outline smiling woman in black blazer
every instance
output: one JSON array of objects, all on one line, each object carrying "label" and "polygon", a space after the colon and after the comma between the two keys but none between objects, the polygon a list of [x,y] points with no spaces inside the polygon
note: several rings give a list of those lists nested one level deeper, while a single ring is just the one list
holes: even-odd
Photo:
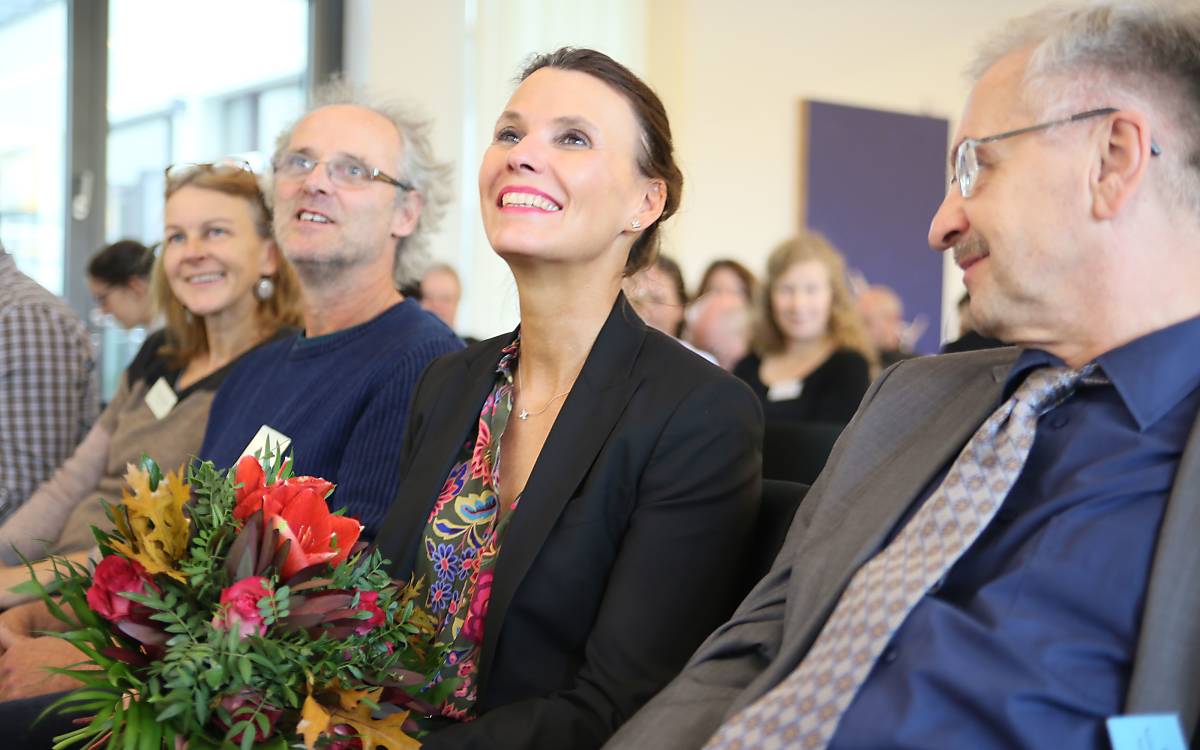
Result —
[{"label": "smiling woman in black blazer", "polygon": [[518,330],[438,360],[425,372],[414,396],[402,457],[404,482],[377,539],[399,578],[415,575],[428,585],[421,605],[439,624],[436,644],[442,663],[429,682],[443,686],[425,748],[595,748],[675,674],[700,642],[735,606],[743,553],[758,505],[762,419],[757,399],[742,383],[641,322],[620,292],[621,278],[653,260],[659,223],[677,208],[683,179],[674,163],[667,117],[656,95],[624,67],[595,51],[565,49],[534,60],[498,122],[480,171],[481,206],[489,241],[510,266],[517,282],[522,322]]}]

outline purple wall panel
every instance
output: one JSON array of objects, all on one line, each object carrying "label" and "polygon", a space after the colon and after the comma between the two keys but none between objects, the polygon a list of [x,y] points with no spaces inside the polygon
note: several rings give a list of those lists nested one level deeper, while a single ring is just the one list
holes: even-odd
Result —
[{"label": "purple wall panel", "polygon": [[871,283],[883,283],[895,289],[904,301],[906,320],[924,313],[930,325],[916,346],[920,353],[933,353],[938,349],[942,303],[942,256],[930,250],[926,240],[929,224],[945,193],[948,128],[947,120],[818,102],[808,101],[807,154],[802,154],[802,216],[807,216],[807,225],[826,234],[847,257],[850,266],[862,272]]}]

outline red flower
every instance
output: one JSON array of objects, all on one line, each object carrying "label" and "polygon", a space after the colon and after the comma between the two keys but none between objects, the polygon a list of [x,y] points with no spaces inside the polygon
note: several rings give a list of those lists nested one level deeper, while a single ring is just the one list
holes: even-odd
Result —
[{"label": "red flower", "polygon": [[359,591],[359,602],[358,611],[370,612],[372,616],[368,619],[360,621],[360,624],[355,627],[355,634],[364,635],[376,627],[386,623],[386,614],[378,605],[379,592],[373,591]]},{"label": "red flower", "polygon": [[334,567],[346,560],[364,528],[356,519],[331,514],[325,499],[334,488],[333,484],[321,478],[307,476],[295,477],[264,486],[264,472],[257,458],[246,456],[237,465],[235,479],[243,485],[236,492],[235,519],[244,520],[259,510],[263,511],[265,524],[280,531],[280,544],[292,541],[280,574],[285,579],[310,566],[327,562]]},{"label": "red flower", "polygon": [[489,569],[479,574],[471,600],[467,616],[462,628],[462,634],[473,643],[481,644],[483,640],[483,628],[490,600],[493,577],[493,571]]},{"label": "red flower", "polygon": [[314,491],[304,489],[280,513],[269,522],[279,531],[281,544],[289,540],[291,544],[279,575],[285,579],[312,565],[326,563],[335,566],[345,561],[361,533],[363,527],[356,519],[331,514],[325,500]]},{"label": "red flower", "polygon": [[[224,696],[219,703],[230,715],[231,723],[227,726],[218,713],[214,713],[213,722],[227,731],[232,725],[244,720],[251,720],[256,713],[265,716],[267,720],[266,732],[262,731],[256,722],[250,723],[254,730],[254,742],[260,742],[270,737],[276,723],[283,713],[281,709],[265,704],[261,695],[252,690],[243,690],[236,694]],[[246,729],[229,739],[235,745],[241,745]]]},{"label": "red flower", "polygon": [[302,495],[312,493],[322,500],[333,490],[334,485],[326,480],[309,476],[293,477],[266,485],[264,472],[258,459],[252,456],[244,456],[236,466],[235,481],[241,485],[236,491],[234,517],[243,521],[259,510],[263,510],[265,519],[269,519],[280,514],[284,509]]},{"label": "red flower", "polygon": [[258,603],[272,594],[266,578],[259,576],[252,576],[240,580],[222,591],[220,597],[220,607],[212,622],[213,626],[222,630],[237,629],[243,638],[251,634],[264,635],[266,628]]},{"label": "red flower", "polygon": [[103,558],[97,566],[93,575],[93,582],[86,595],[89,606],[97,613],[111,622],[118,623],[129,620],[143,624],[149,623],[149,609],[119,594],[124,592],[144,594],[151,590],[159,592],[142,565],[136,561],[114,555],[110,555]]}]

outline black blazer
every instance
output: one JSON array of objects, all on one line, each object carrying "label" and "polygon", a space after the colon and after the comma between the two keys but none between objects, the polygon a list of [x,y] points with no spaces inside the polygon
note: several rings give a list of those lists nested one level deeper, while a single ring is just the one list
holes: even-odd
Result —
[{"label": "black blazer", "polygon": [[[668,683],[703,639],[730,614],[743,593],[737,581],[760,495],[762,417],[758,401],[745,385],[656,330],[648,329],[620,295],[601,330],[533,468],[497,561],[480,660],[477,720],[437,730],[425,739],[425,748],[597,748],[647,700]],[[377,538],[397,577],[410,575],[428,514],[492,387],[501,351],[516,335],[508,333],[438,359],[425,371],[414,395],[401,462],[403,483]]]}]

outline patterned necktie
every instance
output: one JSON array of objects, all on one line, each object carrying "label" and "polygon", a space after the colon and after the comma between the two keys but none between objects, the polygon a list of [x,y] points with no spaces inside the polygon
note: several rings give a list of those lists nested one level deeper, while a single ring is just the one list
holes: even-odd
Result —
[{"label": "patterned necktie", "polygon": [[1042,368],[1031,373],[1017,391],[992,414],[966,444],[942,482],[888,546],[857,570],[805,658],[784,681],[719,728],[706,746],[706,750],[801,748],[815,750],[827,747],[841,717],[899,626],[935,582],[939,581],[988,524],[1019,476],[1033,443],[1038,417],[1066,398],[1096,367],[1090,364],[1080,370]]}]

